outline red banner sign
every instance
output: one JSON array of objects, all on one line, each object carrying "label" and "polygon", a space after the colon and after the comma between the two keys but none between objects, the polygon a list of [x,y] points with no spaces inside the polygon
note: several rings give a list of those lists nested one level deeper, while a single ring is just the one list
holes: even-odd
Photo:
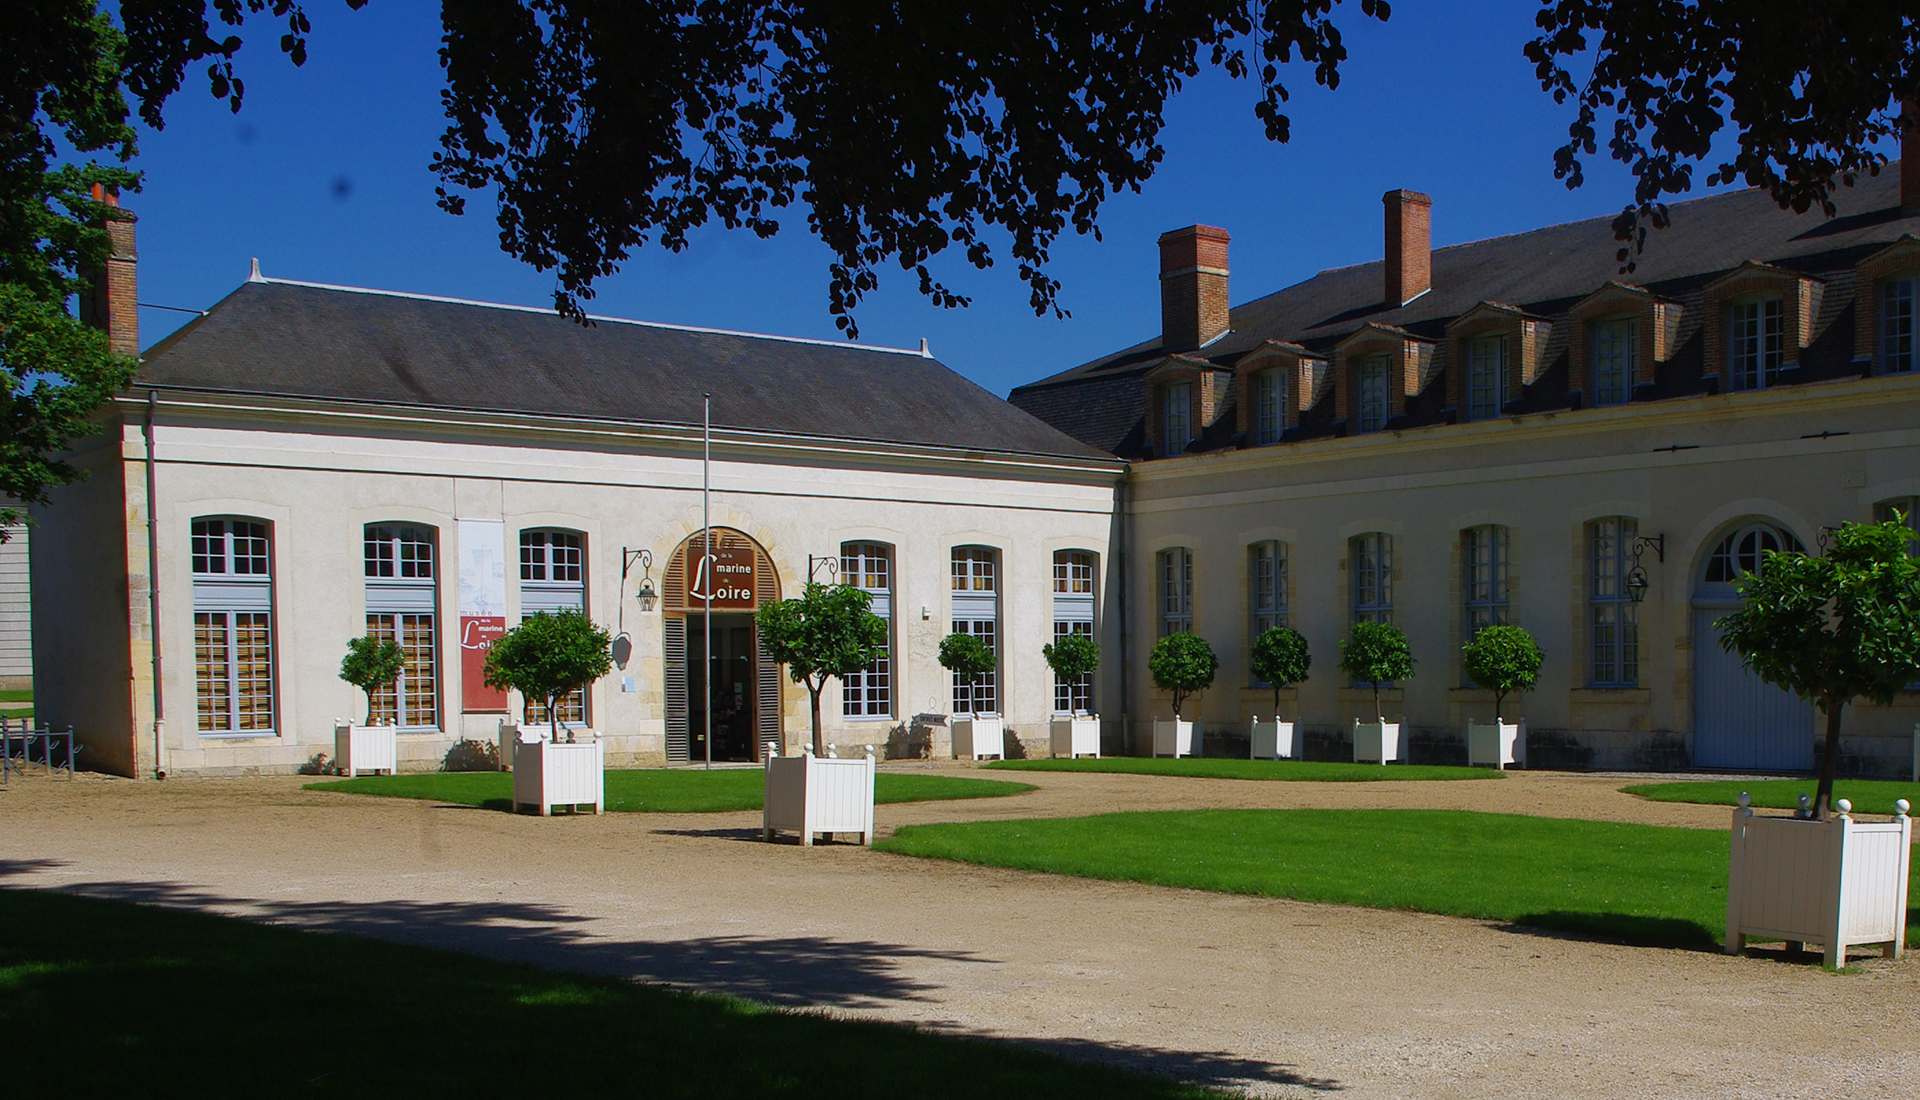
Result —
[{"label": "red banner sign", "polygon": [[751,547],[728,547],[716,549],[709,559],[696,557],[688,592],[688,610],[701,610],[706,607],[710,584],[712,608],[716,610],[752,610],[756,604],[755,552]]},{"label": "red banner sign", "polygon": [[484,681],[484,669],[487,653],[493,643],[504,635],[506,629],[504,616],[461,616],[461,655],[463,712],[507,713],[509,709],[507,692],[487,687]]}]

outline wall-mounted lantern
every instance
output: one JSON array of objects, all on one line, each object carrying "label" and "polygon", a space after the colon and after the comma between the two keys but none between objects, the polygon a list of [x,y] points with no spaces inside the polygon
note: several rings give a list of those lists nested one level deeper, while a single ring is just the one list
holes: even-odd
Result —
[{"label": "wall-mounted lantern", "polygon": [[1654,550],[1660,563],[1664,563],[1664,535],[1649,537],[1636,537],[1632,546],[1634,562],[1624,581],[1624,587],[1631,600],[1636,604],[1643,602],[1650,587],[1650,578],[1641,563],[1644,553],[1649,549]]},{"label": "wall-mounted lantern", "polygon": [[656,588],[650,576],[652,557],[650,551],[644,548],[636,551],[629,551],[623,548],[623,558],[622,581],[623,587],[633,564],[637,562],[643,567],[643,575],[636,592],[636,599],[642,613],[654,611],[658,598]]}]

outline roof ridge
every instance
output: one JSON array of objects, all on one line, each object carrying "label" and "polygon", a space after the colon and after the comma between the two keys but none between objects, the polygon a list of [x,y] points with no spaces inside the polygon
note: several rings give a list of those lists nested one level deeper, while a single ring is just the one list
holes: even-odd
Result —
[{"label": "roof ridge", "polygon": [[[795,343],[880,353],[906,355],[918,358],[932,358],[931,354],[918,349],[895,348],[813,338],[796,337],[587,314],[588,320],[668,330]],[[538,314],[559,317],[558,310],[506,303],[490,302],[444,296],[269,277],[262,275],[247,282],[390,297]]]}]

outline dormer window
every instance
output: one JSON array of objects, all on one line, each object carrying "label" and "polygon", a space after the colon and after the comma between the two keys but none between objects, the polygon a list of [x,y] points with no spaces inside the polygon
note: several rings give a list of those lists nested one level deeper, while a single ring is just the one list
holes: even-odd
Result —
[{"label": "dormer window", "polygon": [[1914,335],[1916,279],[1912,274],[1886,279],[1880,284],[1879,305],[1879,349],[1882,373],[1910,373],[1915,367]]},{"label": "dormer window", "polygon": [[1163,390],[1163,441],[1165,453],[1169,457],[1183,454],[1192,439],[1192,383],[1183,381],[1166,384]]},{"label": "dormer window", "polygon": [[1496,418],[1508,400],[1507,390],[1509,343],[1505,333],[1473,339],[1468,346],[1469,419],[1474,421]]},{"label": "dormer window", "polygon": [[1783,302],[1778,296],[1735,301],[1728,306],[1728,361],[1731,388],[1735,390],[1764,389],[1774,384],[1785,364]]},{"label": "dormer window", "polygon": [[1389,363],[1386,354],[1366,356],[1357,363],[1358,413],[1358,432],[1365,433],[1379,431],[1384,427],[1389,415]]},{"label": "dormer window", "polygon": [[1599,321],[1592,325],[1591,348],[1595,405],[1612,405],[1628,402],[1638,381],[1639,320],[1633,316]]},{"label": "dormer window", "polygon": [[1272,369],[1259,372],[1254,379],[1255,423],[1255,442],[1259,445],[1268,445],[1278,442],[1284,429],[1284,411],[1286,400],[1286,378],[1284,370]]}]

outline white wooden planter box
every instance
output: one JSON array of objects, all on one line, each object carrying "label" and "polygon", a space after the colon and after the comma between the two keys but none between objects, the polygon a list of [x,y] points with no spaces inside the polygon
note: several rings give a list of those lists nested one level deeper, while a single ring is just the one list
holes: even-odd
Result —
[{"label": "white wooden planter box", "polygon": [[954,758],[979,760],[989,758],[1004,759],[1004,720],[997,714],[982,714],[955,716],[952,721],[952,741]]},{"label": "white wooden planter box", "polygon": [[871,747],[864,757],[848,759],[823,759],[813,756],[809,748],[795,756],[769,756],[766,761],[763,797],[763,837],[770,842],[777,832],[797,832],[803,846],[812,846],[817,834],[858,833],[864,846],[873,841],[875,762]]},{"label": "white wooden planter box", "polygon": [[1725,950],[1738,954],[1748,937],[1825,945],[1825,965],[1841,967],[1851,946],[1880,944],[1886,956],[1898,958],[1904,953],[1912,829],[1906,799],[1896,802],[1896,816],[1889,824],[1853,822],[1847,799],[1835,803],[1836,814],[1826,822],[1754,815],[1743,792],[1732,822]]},{"label": "white wooden planter box", "polygon": [[335,763],[349,778],[363,772],[383,771],[390,775],[397,771],[397,754],[395,726],[366,726],[335,719]]},{"label": "white wooden planter box", "polygon": [[1403,731],[1406,723],[1364,723],[1355,719],[1352,737],[1355,763],[1378,763],[1383,764],[1404,760]]},{"label": "white wooden planter box", "polygon": [[593,806],[596,814],[604,812],[604,747],[592,731],[575,731],[576,743],[522,742],[516,746],[513,774],[513,807],[516,812],[523,806],[534,806],[542,816],[550,816],[554,806]]},{"label": "white wooden planter box", "polygon": [[1075,714],[1071,715],[1057,715],[1050,720],[1050,748],[1052,756],[1075,758],[1083,756],[1100,757],[1100,723],[1098,715]]},{"label": "white wooden planter box", "polygon": [[501,770],[512,771],[515,757],[520,745],[539,743],[547,739],[547,728],[541,725],[525,726],[510,720],[503,720],[500,724],[498,739],[498,751]]},{"label": "white wooden planter box", "polygon": [[1171,756],[1177,759],[1184,756],[1200,756],[1202,745],[1202,720],[1185,721],[1177,718],[1173,720],[1153,720],[1153,756]]},{"label": "white wooden planter box", "polygon": [[1468,722],[1466,734],[1469,766],[1487,766],[1502,768],[1510,765],[1525,766],[1525,723],[1524,719],[1517,723],[1491,722]]},{"label": "white wooden planter box", "polygon": [[1254,717],[1251,721],[1251,735],[1250,758],[1255,759],[1299,759],[1303,753],[1296,731],[1296,723],[1280,722],[1277,718],[1269,721]]}]

